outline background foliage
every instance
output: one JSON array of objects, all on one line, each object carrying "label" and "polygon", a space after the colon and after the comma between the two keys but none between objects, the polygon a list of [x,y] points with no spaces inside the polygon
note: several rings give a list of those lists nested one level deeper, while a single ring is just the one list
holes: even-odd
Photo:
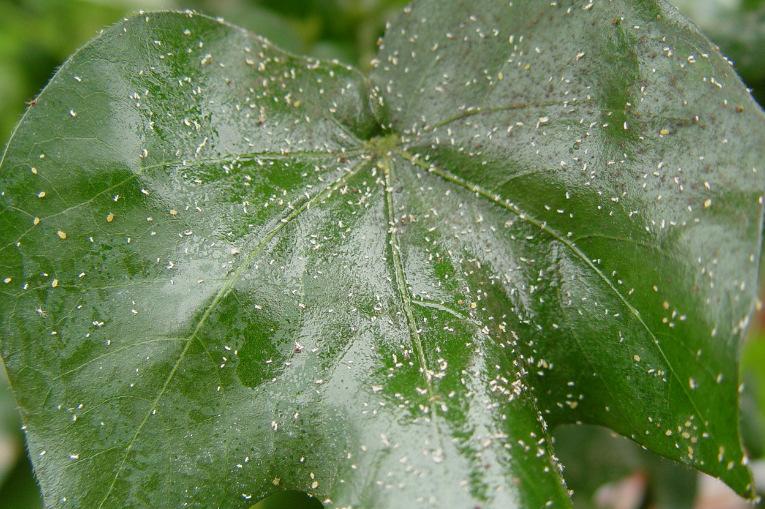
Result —
[{"label": "background foliage", "polygon": [[[0,145],[4,146],[26,103],[32,99],[66,57],[104,27],[138,10],[191,8],[228,19],[270,39],[283,49],[328,59],[336,59],[367,69],[386,19],[408,0],[0,0]],[[609,507],[609,493],[621,489],[617,498],[626,503],[631,489],[637,493],[637,504],[617,507],[650,507],[667,508],[693,507],[694,493],[701,493],[695,507],[723,507],[705,482],[697,484],[693,473],[661,460],[626,441],[597,429],[566,428],[556,433],[561,455],[568,468],[566,475],[569,485],[578,492],[576,502],[579,507]],[[733,62],[738,72],[762,105],[765,101],[765,0],[671,0],[696,22]],[[0,369],[0,509],[31,509],[42,507],[31,469],[24,453],[23,438],[11,395]],[[765,458],[765,315],[761,312],[754,324],[742,354],[742,376],[746,384],[742,399],[743,425],[746,445],[754,461]],[[761,464],[755,463],[755,477],[759,478],[761,491],[765,489]],[[622,479],[623,483],[604,489],[601,485]]]}]

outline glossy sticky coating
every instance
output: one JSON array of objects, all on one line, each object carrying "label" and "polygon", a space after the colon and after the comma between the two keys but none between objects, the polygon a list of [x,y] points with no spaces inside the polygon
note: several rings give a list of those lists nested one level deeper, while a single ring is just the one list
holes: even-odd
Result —
[{"label": "glossy sticky coating", "polygon": [[369,79],[342,65],[295,57],[227,23],[190,13],[142,14],[109,29],[67,61],[22,120],[0,164],[0,323],[2,355],[25,422],[29,449],[48,506],[66,508],[212,507],[245,508],[279,490],[307,491],[329,508],[566,508],[571,504],[552,445],[551,426],[579,421],[604,425],[665,456],[720,477],[742,494],[752,492],[737,425],[737,349],[754,304],[761,235],[765,118],[722,56],[663,1],[572,2],[418,0],[389,26]]}]

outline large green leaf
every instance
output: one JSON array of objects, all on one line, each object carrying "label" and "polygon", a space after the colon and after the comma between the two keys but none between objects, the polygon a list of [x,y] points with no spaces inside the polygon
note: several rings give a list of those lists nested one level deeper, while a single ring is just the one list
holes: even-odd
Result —
[{"label": "large green leaf", "polygon": [[709,43],[662,2],[419,1],[388,28],[374,73],[368,80],[350,68],[292,56],[235,27],[192,13],[145,14],[110,28],[66,63],[22,120],[0,165],[0,253],[2,354],[25,421],[30,452],[49,507],[247,507],[277,489],[307,490],[332,507],[570,507],[570,501],[552,450],[550,426],[580,420],[608,426],[655,451],[720,477],[744,495],[752,489],[738,434],[736,352],[753,303],[761,233],[765,120],[734,74]]}]

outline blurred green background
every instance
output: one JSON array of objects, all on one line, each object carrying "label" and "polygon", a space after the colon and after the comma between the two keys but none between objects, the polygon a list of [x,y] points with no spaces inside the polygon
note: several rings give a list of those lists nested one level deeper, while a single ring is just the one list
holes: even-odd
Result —
[{"label": "blurred green background", "polygon": [[[229,19],[271,40],[286,50],[322,58],[335,59],[367,69],[385,22],[408,0],[0,0],[0,146],[4,147],[27,102],[31,101],[66,57],[105,26],[141,9],[146,10],[190,8]],[[594,427],[566,427],[555,434],[568,485],[574,490],[577,508],[641,509],[736,509],[747,506],[718,483],[652,455],[624,439]],[[765,0],[670,0],[699,25],[733,63],[759,103],[765,105]],[[43,507],[26,453],[12,395],[0,368],[0,509],[33,509]],[[765,491],[765,311],[758,311],[742,353],[742,377],[745,383],[742,398],[742,425],[760,493]]]}]

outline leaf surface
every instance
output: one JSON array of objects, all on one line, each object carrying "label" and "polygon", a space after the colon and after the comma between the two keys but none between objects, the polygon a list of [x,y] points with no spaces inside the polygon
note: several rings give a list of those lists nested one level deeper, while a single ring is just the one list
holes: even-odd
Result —
[{"label": "leaf surface", "polygon": [[145,14],[110,28],[67,61],[22,120],[0,164],[0,306],[3,356],[26,426],[30,452],[49,507],[248,507],[278,489],[308,491],[330,507],[571,507],[551,442],[550,427],[577,420],[605,425],[653,450],[722,478],[742,494],[751,490],[737,426],[737,348],[753,305],[762,219],[764,117],[733,72],[707,41],[661,2],[442,2],[419,0],[390,26],[369,79],[345,66],[292,56],[231,25],[190,13]]}]

